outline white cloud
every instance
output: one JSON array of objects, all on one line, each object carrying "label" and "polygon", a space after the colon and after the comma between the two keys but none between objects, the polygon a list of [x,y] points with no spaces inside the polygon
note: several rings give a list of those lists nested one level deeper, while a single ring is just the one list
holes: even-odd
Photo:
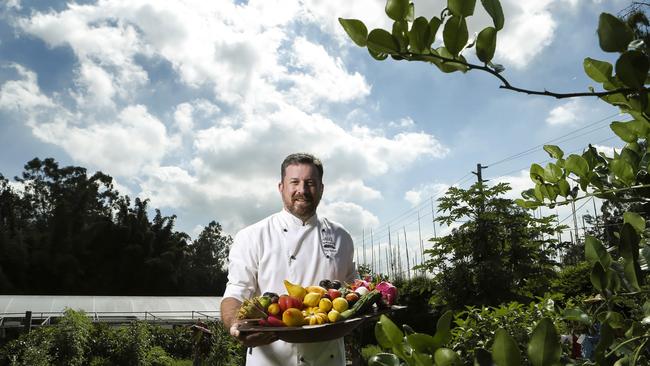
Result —
[{"label": "white cloud", "polygon": [[350,201],[354,201],[358,202],[383,198],[381,192],[365,185],[365,184],[361,179],[349,180],[342,179],[336,181],[332,184],[325,187],[327,194],[330,199],[334,199]]},{"label": "white cloud", "polygon": [[412,207],[416,207],[426,200],[428,200],[432,197],[436,199],[444,194],[450,186],[446,184],[440,183],[436,183],[432,184],[423,185],[416,189],[412,189],[406,192],[403,198],[410,203]]},{"label": "white cloud", "polygon": [[508,183],[512,189],[510,191],[506,192],[505,196],[506,198],[515,199],[522,198],[520,193],[531,188],[534,188],[534,184],[530,177],[530,174],[528,170],[520,170],[519,175],[511,176],[502,176],[491,179],[491,183],[495,184],[502,183]]},{"label": "white cloud", "polygon": [[357,72],[350,74],[346,71],[341,59],[331,57],[322,45],[315,44],[302,37],[298,37],[293,43],[290,66],[299,70],[287,76],[295,85],[289,90],[289,98],[310,111],[316,103],[324,101],[339,102],[346,102],[367,96],[370,92],[370,87],[363,76]]},{"label": "white cloud", "polygon": [[357,204],[337,201],[338,202],[322,202],[318,210],[319,214],[341,224],[354,236],[358,236],[362,233],[362,229],[377,226],[379,223],[379,219],[373,214]]},{"label": "white cloud", "polygon": [[546,119],[546,122],[551,125],[563,125],[574,124],[578,123],[582,121],[582,116],[585,109],[582,102],[579,99],[575,98],[563,104],[552,109]]},{"label": "white cloud", "polygon": [[69,120],[70,116],[59,115],[47,122],[32,122],[33,133],[43,141],[61,146],[75,160],[88,166],[96,167],[119,176],[135,176],[145,173],[141,170],[149,164],[158,164],[172,144],[166,133],[166,128],[159,120],[150,114],[143,105],[125,107],[119,114],[116,121],[109,123],[95,123],[82,127],[75,126]]},{"label": "white cloud", "polygon": [[410,117],[406,117],[402,118],[397,121],[393,121],[389,122],[389,127],[407,128],[411,127],[415,125],[415,121]]},{"label": "white cloud", "polygon": [[29,70],[18,64],[13,64],[12,66],[17,72],[21,79],[8,81],[3,84],[0,89],[0,109],[30,111],[36,108],[47,107],[52,107],[55,105],[49,97],[41,93],[40,89],[37,82],[37,76],[33,71]]},{"label": "white cloud", "polygon": [[[325,38],[344,35],[336,19],[341,8],[344,17],[380,3],[371,0],[347,3],[252,0],[245,4],[191,0],[184,2],[164,2],[149,0],[104,0],[88,5],[69,3],[64,11],[33,12],[15,22],[24,33],[42,40],[50,47],[68,47],[76,58],[69,71],[76,76],[69,90],[59,89],[51,100],[40,92],[35,74],[25,71],[21,80],[4,82],[0,96],[0,108],[29,109],[48,107],[51,113],[26,119],[36,138],[63,148],[76,163],[101,170],[123,181],[123,187],[152,199],[152,206],[184,209],[192,217],[216,217],[230,232],[281,208],[276,188],[280,163],[287,154],[298,151],[312,152],[324,160],[326,189],[322,210],[353,230],[376,225],[377,217],[360,205],[383,197],[381,190],[366,183],[388,173],[408,169],[415,161],[445,157],[450,150],[433,134],[413,130],[414,122],[409,116],[393,123],[410,131],[393,134],[367,126],[375,121],[367,116],[361,120],[351,114],[343,126],[329,113],[333,104],[352,110],[371,93],[371,86],[360,72],[348,69],[342,60],[345,55]],[[189,99],[176,98],[171,106],[152,100],[158,85],[180,87]],[[304,25],[327,31],[327,35],[301,31]],[[159,74],[152,65],[162,65],[170,68]],[[376,20],[386,18],[381,5]],[[390,122],[379,121],[376,125],[385,126]]]}]

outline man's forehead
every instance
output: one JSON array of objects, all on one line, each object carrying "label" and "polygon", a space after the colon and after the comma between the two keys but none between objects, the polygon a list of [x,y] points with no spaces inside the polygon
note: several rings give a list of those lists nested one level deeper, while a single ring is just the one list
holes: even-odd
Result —
[{"label": "man's forehead", "polygon": [[302,177],[306,175],[318,178],[318,170],[315,165],[306,163],[298,163],[296,164],[291,164],[286,167],[285,173],[285,177],[290,178],[296,177],[294,178]]}]

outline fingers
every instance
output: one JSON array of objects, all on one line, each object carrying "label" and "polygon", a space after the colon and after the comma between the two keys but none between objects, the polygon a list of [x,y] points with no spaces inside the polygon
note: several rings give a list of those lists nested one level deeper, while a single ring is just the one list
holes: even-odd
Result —
[{"label": "fingers", "polygon": [[245,346],[249,347],[253,347],[265,345],[275,342],[278,338],[276,334],[272,332],[258,332],[254,333],[250,333],[244,335],[240,333],[240,337],[238,338]]}]

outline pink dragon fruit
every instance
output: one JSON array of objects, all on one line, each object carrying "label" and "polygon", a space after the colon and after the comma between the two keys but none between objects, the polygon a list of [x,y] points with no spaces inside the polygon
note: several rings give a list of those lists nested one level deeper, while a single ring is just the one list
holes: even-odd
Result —
[{"label": "pink dragon fruit", "polygon": [[375,289],[379,291],[382,295],[382,301],[386,306],[390,306],[394,304],[397,298],[398,292],[396,287],[390,283],[386,281],[382,281],[375,286]]}]

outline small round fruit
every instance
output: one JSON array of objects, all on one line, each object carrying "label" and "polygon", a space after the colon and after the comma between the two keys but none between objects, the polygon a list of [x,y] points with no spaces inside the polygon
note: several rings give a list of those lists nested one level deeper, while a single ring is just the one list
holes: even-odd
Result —
[{"label": "small round fruit", "polygon": [[331,310],[333,305],[331,300],[330,300],[326,298],[321,298],[318,305],[319,309],[326,313],[330,311]]},{"label": "small round fruit", "polygon": [[331,280],[331,284],[330,288],[339,289],[343,286],[339,280],[333,280],[332,282]]},{"label": "small round fruit", "polygon": [[270,315],[277,315],[279,314],[281,310],[279,304],[277,303],[271,303],[268,308],[267,311]]},{"label": "small round fruit", "polygon": [[282,316],[282,320],[285,325],[290,326],[302,326],[304,323],[304,316],[301,310],[294,308],[289,308],[283,312]]},{"label": "small round fruit", "polygon": [[328,279],[324,279],[319,282],[319,286],[324,287],[322,288],[328,289],[332,287],[332,281],[331,281]]},{"label": "small round fruit", "polygon": [[345,295],[345,299],[347,300],[349,304],[353,304],[357,301],[358,301],[360,297],[358,293],[354,292],[350,292]]},{"label": "small round fruit", "polygon": [[334,323],[339,321],[342,320],[340,312],[339,312],[336,310],[333,309],[328,312],[328,319],[330,323]]},{"label": "small round fruit", "polygon": [[436,365],[445,366],[461,366],[461,361],[457,353],[452,350],[448,348],[440,348],[435,351],[434,356],[434,360]]},{"label": "small round fruit", "polygon": [[318,306],[318,304],[321,298],[321,294],[316,292],[311,292],[313,293],[309,293],[304,297],[303,301],[303,305],[310,307]]},{"label": "small round fruit", "polygon": [[332,301],[333,309],[341,313],[346,310],[347,310],[349,306],[348,301],[341,297],[337,297],[339,298],[336,298]]}]

